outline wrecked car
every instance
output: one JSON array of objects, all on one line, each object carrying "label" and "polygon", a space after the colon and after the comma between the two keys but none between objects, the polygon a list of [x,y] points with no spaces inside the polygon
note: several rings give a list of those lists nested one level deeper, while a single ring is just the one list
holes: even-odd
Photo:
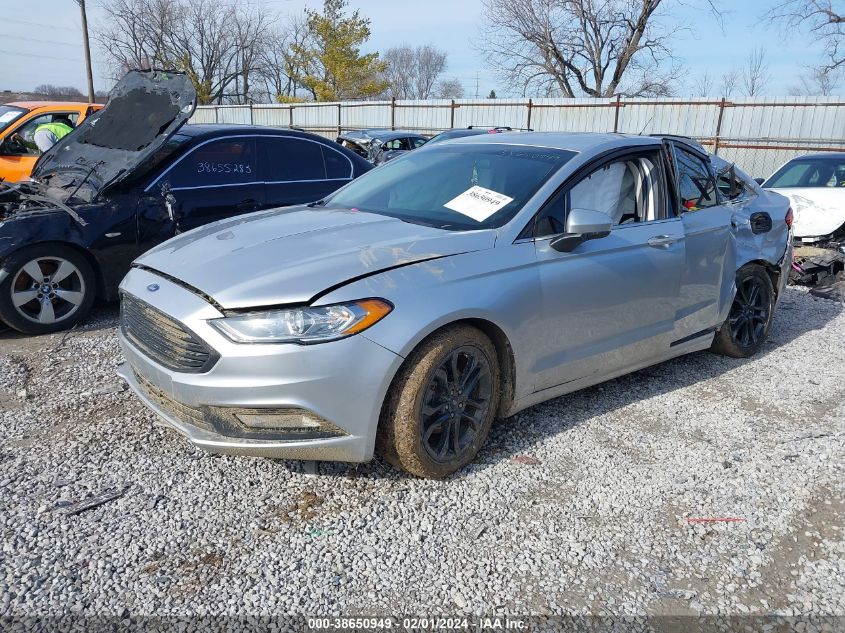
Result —
[{"label": "wrecked car", "polygon": [[813,286],[826,286],[840,281],[845,273],[845,153],[827,153],[804,155],[788,161],[763,183],[764,188],[789,197],[795,215],[794,230],[796,246],[791,278],[794,283]]},{"label": "wrecked car", "polygon": [[708,350],[734,357],[750,357],[765,343],[791,259],[789,200],[749,184],[732,182],[739,172],[730,169],[720,184],[730,193],[748,184],[748,193],[729,200],[718,186],[711,159],[697,144],[683,140],[611,134],[511,133],[473,136],[412,153],[366,174],[318,203],[221,222],[164,243],[137,259],[121,285],[122,315],[118,333],[126,361],[118,370],[141,400],[197,446],[213,451],[284,458],[368,461],[377,447],[389,461],[414,475],[442,478],[469,463],[482,447],[495,416],[506,417],[535,404],[692,351]]},{"label": "wrecked car", "polygon": [[788,161],[763,183],[764,188],[782,194],[790,199],[795,216],[794,221],[794,234],[796,241],[805,244],[817,244],[835,242],[845,243],[845,153],[832,153],[804,155]]},{"label": "wrecked car", "polygon": [[423,146],[428,140],[426,136],[406,131],[397,131],[382,129],[366,129],[349,131],[338,136],[336,142],[355,152],[375,165],[380,165],[400,155]]},{"label": "wrecked car", "polygon": [[0,184],[0,320],[20,332],[38,334],[69,328],[85,316],[97,297],[115,301],[119,282],[137,255],[174,235],[217,220],[271,207],[304,203],[319,199],[373,167],[366,161],[326,139],[302,132],[236,125],[184,125],[195,109],[195,92],[188,78],[179,72],[130,72],[112,91],[107,107],[91,116],[38,160],[30,182]]}]

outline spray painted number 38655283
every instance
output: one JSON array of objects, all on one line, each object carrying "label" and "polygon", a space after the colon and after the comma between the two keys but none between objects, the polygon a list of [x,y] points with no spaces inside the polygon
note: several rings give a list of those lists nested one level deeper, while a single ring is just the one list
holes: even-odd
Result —
[{"label": "spray painted number 38655283", "polygon": [[197,162],[197,173],[205,173],[209,174],[213,173],[236,174],[252,174],[252,168],[250,164],[246,163],[223,163]]}]

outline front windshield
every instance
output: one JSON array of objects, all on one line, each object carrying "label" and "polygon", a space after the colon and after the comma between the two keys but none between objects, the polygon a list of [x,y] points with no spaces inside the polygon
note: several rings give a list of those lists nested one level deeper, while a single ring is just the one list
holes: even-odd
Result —
[{"label": "front windshield", "polygon": [[845,187],[845,155],[841,158],[831,157],[808,158],[791,161],[785,165],[766,181],[763,186],[769,188],[822,188]]},{"label": "front windshield", "polygon": [[0,134],[16,120],[27,112],[25,109],[14,106],[0,105]]},{"label": "front windshield", "polygon": [[400,160],[389,162],[354,181],[328,199],[327,206],[356,209],[398,218],[407,221],[453,230],[461,230],[499,227],[508,222],[548,178],[574,156],[575,152],[537,147],[492,144],[486,145],[459,145],[444,146],[424,152],[410,152]]}]

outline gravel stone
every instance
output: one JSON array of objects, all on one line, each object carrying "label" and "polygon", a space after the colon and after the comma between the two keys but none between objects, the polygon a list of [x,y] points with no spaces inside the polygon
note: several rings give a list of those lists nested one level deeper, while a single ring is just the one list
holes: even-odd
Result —
[{"label": "gravel stone", "polygon": [[[368,464],[319,463],[319,468],[288,461],[210,455],[193,448],[120,387],[113,371],[122,359],[115,337],[116,308],[100,308],[86,325],[70,333],[26,338],[7,331],[0,338],[0,616],[83,614],[120,616],[318,614],[609,614],[615,616],[781,614],[844,615],[845,607],[845,315],[841,304],[814,298],[802,289],[789,288],[782,299],[766,349],[756,359],[736,360],[700,352],[535,407],[497,423],[476,462],[444,482],[410,478],[377,459]],[[62,510],[112,489],[125,494],[75,515]]]}]

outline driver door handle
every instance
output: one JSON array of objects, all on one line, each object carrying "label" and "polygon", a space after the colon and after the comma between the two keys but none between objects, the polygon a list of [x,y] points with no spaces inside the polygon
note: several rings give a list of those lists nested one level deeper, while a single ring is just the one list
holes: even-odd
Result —
[{"label": "driver door handle", "polygon": [[648,246],[656,248],[665,248],[670,246],[684,238],[678,235],[659,235],[653,237],[648,240]]}]

